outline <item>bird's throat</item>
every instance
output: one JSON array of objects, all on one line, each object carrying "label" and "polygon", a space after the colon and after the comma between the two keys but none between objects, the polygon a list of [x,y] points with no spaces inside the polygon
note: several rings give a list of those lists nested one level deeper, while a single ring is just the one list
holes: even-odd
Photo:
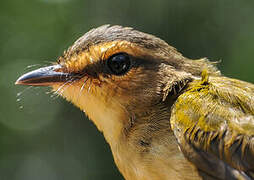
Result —
[{"label": "bird's throat", "polygon": [[[106,97],[102,92],[97,92],[101,89],[90,88],[89,91],[85,88],[81,90],[80,86],[68,85],[62,91],[58,91],[60,85],[53,85],[53,90],[57,92],[67,100],[71,102],[76,106],[80,108],[86,114],[90,120],[92,120],[99,130],[103,132],[104,136],[108,143],[112,146],[119,141],[122,133],[124,123],[127,117],[126,113],[119,103],[112,98],[109,101]],[[93,91],[96,91],[96,95],[95,95]]]}]

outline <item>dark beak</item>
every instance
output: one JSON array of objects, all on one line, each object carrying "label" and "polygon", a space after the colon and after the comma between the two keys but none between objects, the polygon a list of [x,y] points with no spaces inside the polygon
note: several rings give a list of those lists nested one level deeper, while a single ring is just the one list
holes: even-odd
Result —
[{"label": "dark beak", "polygon": [[67,73],[61,72],[62,67],[61,66],[57,64],[58,65],[54,65],[46,67],[41,68],[27,73],[18,78],[18,79],[15,83],[15,84],[22,85],[41,86],[49,86],[53,84],[69,81],[73,76],[69,73]]}]

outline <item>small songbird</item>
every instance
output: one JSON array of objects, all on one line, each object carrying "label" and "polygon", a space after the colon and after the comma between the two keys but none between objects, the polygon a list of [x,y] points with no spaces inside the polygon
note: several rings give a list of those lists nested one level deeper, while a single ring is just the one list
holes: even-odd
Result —
[{"label": "small songbird", "polygon": [[128,27],[105,25],[91,30],[81,37],[58,59],[57,63],[50,66],[41,68],[25,74],[17,80],[15,84],[38,86],[51,86],[55,92],[68,100],[85,112],[103,134],[111,148],[115,162],[120,171],[126,180],[180,180],[207,179],[211,180],[220,179],[254,179],[254,85],[249,83],[223,76],[213,63],[205,59],[192,60],[183,56],[174,48],[155,36],[140,32]]}]

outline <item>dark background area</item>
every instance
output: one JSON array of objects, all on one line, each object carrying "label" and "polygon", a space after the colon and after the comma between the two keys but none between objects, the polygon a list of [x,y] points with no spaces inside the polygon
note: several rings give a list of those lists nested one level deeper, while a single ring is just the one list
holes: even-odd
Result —
[{"label": "dark background area", "polygon": [[158,0],[154,1],[140,0],[130,1],[106,0],[10,0],[0,2],[0,128],[0,180],[46,180],[123,179],[114,164],[110,150],[102,135],[80,110],[59,97],[52,97],[49,88],[30,88],[14,85],[15,80],[22,74],[55,61],[59,55],[80,36],[92,28],[105,24],[117,24],[125,26],[131,26],[138,30],[150,33],[160,37],[176,48],[187,57],[195,59],[205,57],[215,61],[221,60],[219,67],[225,75],[254,83],[254,75],[253,71],[254,61],[254,0],[243,1],[231,0],[210,1],[206,0]]}]

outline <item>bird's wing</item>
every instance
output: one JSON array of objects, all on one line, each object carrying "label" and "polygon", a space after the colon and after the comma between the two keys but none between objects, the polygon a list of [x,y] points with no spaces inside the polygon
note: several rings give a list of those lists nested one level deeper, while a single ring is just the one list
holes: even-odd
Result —
[{"label": "bird's wing", "polygon": [[224,77],[207,77],[200,80],[196,80],[190,83],[185,92],[178,97],[172,108],[172,112],[170,121],[171,127],[178,141],[180,147],[186,158],[194,164],[199,170],[202,173],[208,174],[219,179],[254,179],[254,85],[249,83]]}]

